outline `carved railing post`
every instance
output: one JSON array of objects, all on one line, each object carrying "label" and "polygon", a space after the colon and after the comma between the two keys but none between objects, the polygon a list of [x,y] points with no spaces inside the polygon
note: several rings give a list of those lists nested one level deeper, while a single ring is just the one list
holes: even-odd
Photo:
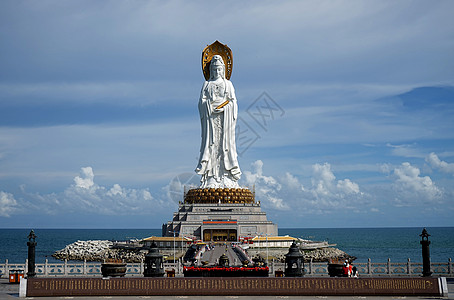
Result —
[{"label": "carved railing post", "polygon": [[144,270],[144,261],[145,260],[141,259],[140,265],[139,269],[140,267],[140,274],[143,274]]},{"label": "carved railing post", "polygon": [[411,262],[409,257],[407,260],[407,274],[411,274]]},{"label": "carved railing post", "polygon": [[5,259],[5,274],[3,275],[8,276],[9,272],[8,259]]},{"label": "carved railing post", "polygon": [[48,260],[46,257],[44,267],[44,276],[47,276],[48,274],[48,270],[49,272],[48,267]]},{"label": "carved railing post", "polygon": [[451,274],[449,275],[453,274],[453,272],[452,261],[450,257],[448,260],[448,274]]},{"label": "carved railing post", "polygon": [[368,259],[368,274],[371,275],[372,273],[371,259],[369,257]]},{"label": "carved railing post", "polygon": [[311,258],[309,264],[309,274],[312,274],[313,266],[313,258]]}]

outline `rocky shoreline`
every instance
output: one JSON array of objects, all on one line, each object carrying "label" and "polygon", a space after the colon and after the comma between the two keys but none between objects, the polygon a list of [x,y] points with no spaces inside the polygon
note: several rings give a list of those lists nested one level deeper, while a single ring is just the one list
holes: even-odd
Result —
[{"label": "rocky shoreline", "polygon": [[102,262],[109,258],[123,259],[125,262],[134,263],[141,262],[144,258],[145,253],[139,250],[133,249],[129,249],[113,248],[114,244],[113,242],[106,240],[96,240],[80,241],[80,240],[68,245],[63,249],[57,251],[51,256],[57,259],[63,260],[96,261]]},{"label": "rocky shoreline", "polygon": [[[109,258],[121,259],[125,262],[130,263],[137,263],[143,261],[146,253],[148,252],[146,248],[142,248],[138,245],[135,247],[116,247],[112,241],[104,240],[96,240],[80,241],[80,240],[68,245],[63,249],[57,251],[51,256],[57,259],[63,260],[94,261],[102,262]],[[349,255],[343,251],[332,247],[326,247],[319,249],[308,250],[302,249],[301,251],[305,257],[305,261],[322,262],[327,262],[330,260],[343,260],[348,259],[352,261],[356,258]],[[268,248],[268,254],[283,262],[285,260],[285,256],[288,252],[288,248]],[[249,255],[253,257],[258,255],[264,257],[266,256],[264,249],[254,249],[252,248],[247,250]],[[164,255],[173,255],[172,250],[162,249],[159,251]],[[178,253],[177,257],[182,256],[184,253]]]},{"label": "rocky shoreline", "polygon": [[[353,261],[357,258],[349,255],[343,251],[336,248],[330,247],[325,247],[327,248],[308,250],[301,250],[301,253],[303,253],[305,262],[313,261],[314,262],[327,262],[331,260],[337,261],[342,260],[340,261],[346,260]],[[288,252],[288,248],[284,249],[280,248],[268,248],[268,255],[274,257],[281,262],[285,262],[285,256]],[[266,250],[262,249],[258,250],[254,249],[248,249],[248,253],[251,257],[256,256],[261,256],[262,258],[266,258]]]}]

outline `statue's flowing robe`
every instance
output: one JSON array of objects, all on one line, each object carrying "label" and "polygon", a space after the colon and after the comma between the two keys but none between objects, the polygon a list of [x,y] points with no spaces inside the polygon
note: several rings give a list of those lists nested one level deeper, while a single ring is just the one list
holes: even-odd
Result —
[{"label": "statue's flowing robe", "polygon": [[[206,81],[203,85],[198,105],[199,112],[201,121],[202,137],[199,162],[196,170],[197,174],[202,175],[202,187],[211,177],[219,182],[225,177],[236,182],[240,177],[241,173],[237,157],[235,137],[235,129],[238,112],[237,101],[233,85],[229,80],[224,80],[225,84],[225,90],[224,97],[218,97],[217,101],[212,102],[216,97],[213,92],[213,88],[210,88],[210,81]],[[228,104],[223,107],[223,112],[216,113],[214,108],[226,100],[229,100]],[[219,131],[219,126],[215,126],[216,118],[221,118],[222,126],[220,134]],[[216,136],[221,138],[218,142]]]}]

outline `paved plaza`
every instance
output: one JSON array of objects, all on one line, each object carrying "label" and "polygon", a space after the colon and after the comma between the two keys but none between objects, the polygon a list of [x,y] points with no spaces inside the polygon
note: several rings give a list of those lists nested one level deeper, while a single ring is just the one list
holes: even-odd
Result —
[{"label": "paved plaza", "polygon": [[213,265],[217,264],[219,259],[221,255],[225,254],[228,258],[231,265],[239,265],[241,264],[240,260],[237,255],[233,250],[230,243],[224,243],[226,244],[219,243],[210,250],[202,254],[201,261],[206,261],[209,265]]}]

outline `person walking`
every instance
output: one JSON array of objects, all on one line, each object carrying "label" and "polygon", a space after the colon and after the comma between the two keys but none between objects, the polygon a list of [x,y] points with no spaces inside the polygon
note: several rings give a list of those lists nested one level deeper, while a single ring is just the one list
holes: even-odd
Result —
[{"label": "person walking", "polygon": [[346,277],[351,277],[352,271],[352,266],[350,265],[348,260],[345,260],[343,267],[343,276]]}]

